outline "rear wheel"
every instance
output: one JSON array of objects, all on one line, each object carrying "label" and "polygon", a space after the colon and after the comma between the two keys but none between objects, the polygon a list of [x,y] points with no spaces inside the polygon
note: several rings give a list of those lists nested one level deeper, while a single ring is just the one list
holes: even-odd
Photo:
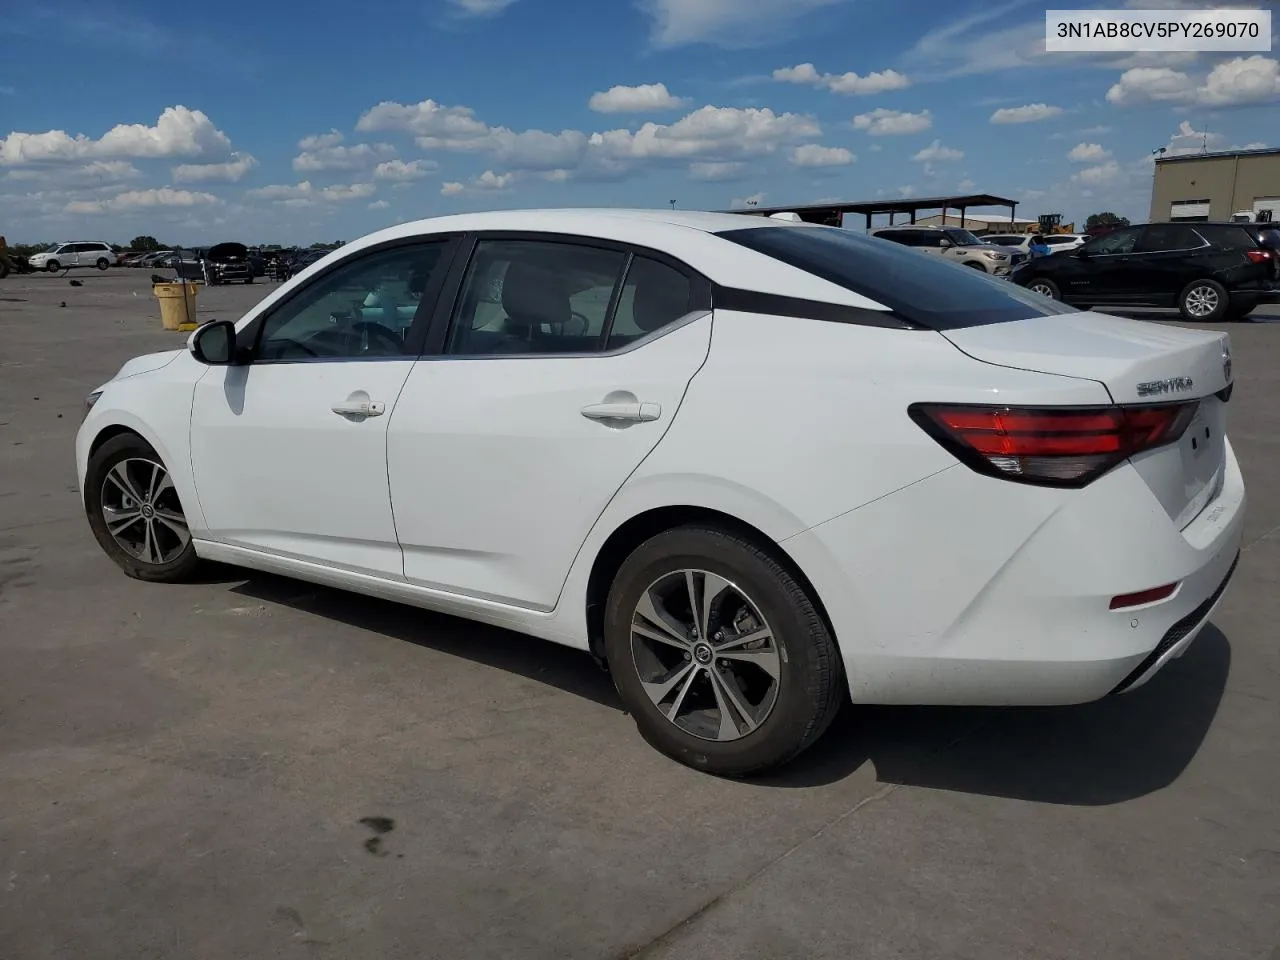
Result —
[{"label": "rear wheel", "polygon": [[131,577],[152,582],[176,582],[186,579],[199,564],[179,497],[166,466],[151,446],[135,434],[125,434],[106,441],[91,457],[87,470],[85,490],[86,509],[92,531],[104,551]]},{"label": "rear wheel", "polygon": [[655,748],[686,765],[718,775],[743,776],[783,764],[811,745],[828,727],[843,699],[842,673],[834,639],[810,598],[776,557],[733,532],[709,526],[686,526],[663,532],[637,547],[622,565],[610,589],[605,616],[605,651],[617,689],[643,737]]},{"label": "rear wheel", "polygon": [[1192,282],[1183,289],[1178,298],[1178,305],[1184,319],[1195,322],[1217,322],[1226,316],[1229,304],[1229,299],[1225,288],[1216,281],[1206,279]]},{"label": "rear wheel", "polygon": [[109,267],[109,261],[105,258],[99,258],[96,262],[96,267],[101,271],[106,271]]},{"label": "rear wheel", "polygon": [[1053,281],[1046,278],[1036,278],[1028,283],[1026,287],[1031,292],[1056,300],[1062,300],[1061,293],[1057,285]]},{"label": "rear wheel", "polygon": [[46,269],[49,273],[57,272],[62,268],[59,262],[55,260],[51,260],[46,263]]}]

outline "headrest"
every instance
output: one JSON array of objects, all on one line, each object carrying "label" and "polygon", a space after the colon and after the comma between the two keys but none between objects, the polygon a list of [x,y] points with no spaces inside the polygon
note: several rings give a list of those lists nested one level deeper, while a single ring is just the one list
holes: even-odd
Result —
[{"label": "headrest", "polygon": [[542,324],[554,324],[563,323],[571,319],[571,304],[567,287],[562,278],[551,271],[535,265],[517,261],[510,264],[504,277],[502,289],[502,306],[509,319],[517,324],[536,328]]},{"label": "headrest", "polygon": [[689,292],[687,283],[640,282],[636,287],[633,304],[633,318],[637,327],[644,332],[651,332],[679,318],[688,312]]}]

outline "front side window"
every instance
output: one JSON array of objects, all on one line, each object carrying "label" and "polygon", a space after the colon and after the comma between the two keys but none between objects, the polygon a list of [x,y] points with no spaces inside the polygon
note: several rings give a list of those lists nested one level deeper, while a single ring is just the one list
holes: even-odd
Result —
[{"label": "front side window", "polygon": [[406,337],[420,310],[431,310],[434,304],[422,302],[425,291],[446,267],[447,241],[424,241],[358,256],[324,273],[267,316],[263,322],[255,359],[262,361],[375,358],[404,355]]},{"label": "front side window", "polygon": [[1088,242],[1084,248],[1090,255],[1103,255],[1126,254],[1133,251],[1141,231],[1137,226],[1119,229],[1100,237],[1096,237]]},{"label": "front side window", "polygon": [[963,229],[949,229],[944,231],[947,239],[957,246],[978,246],[981,242],[974,234],[967,230]]},{"label": "front side window", "polygon": [[600,351],[612,300],[627,258],[622,252],[567,242],[495,239],[478,241],[468,270],[450,332],[447,353],[468,356],[584,353]]}]

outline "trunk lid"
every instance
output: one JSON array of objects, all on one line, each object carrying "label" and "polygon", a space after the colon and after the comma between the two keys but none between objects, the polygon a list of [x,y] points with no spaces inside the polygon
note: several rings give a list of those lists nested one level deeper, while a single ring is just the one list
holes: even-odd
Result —
[{"label": "trunk lid", "polygon": [[1145,452],[1130,460],[1179,529],[1189,524],[1220,489],[1225,459],[1225,388],[1232,382],[1229,338],[1226,334],[1083,312],[941,331],[958,349],[977,360],[995,365],[1101,382],[1119,406],[1199,401],[1194,419],[1177,443]]}]

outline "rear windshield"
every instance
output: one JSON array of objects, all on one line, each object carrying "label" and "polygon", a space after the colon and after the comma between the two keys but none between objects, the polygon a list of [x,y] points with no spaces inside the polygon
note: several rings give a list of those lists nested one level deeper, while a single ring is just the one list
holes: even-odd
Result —
[{"label": "rear windshield", "polygon": [[991,277],[984,272],[935,257],[925,256],[907,247],[852,232],[842,227],[797,226],[753,227],[720,232],[718,236],[781,261],[883,304],[902,318],[933,330],[946,330],[1076,312],[1076,308],[1032,293],[1008,280]]}]

